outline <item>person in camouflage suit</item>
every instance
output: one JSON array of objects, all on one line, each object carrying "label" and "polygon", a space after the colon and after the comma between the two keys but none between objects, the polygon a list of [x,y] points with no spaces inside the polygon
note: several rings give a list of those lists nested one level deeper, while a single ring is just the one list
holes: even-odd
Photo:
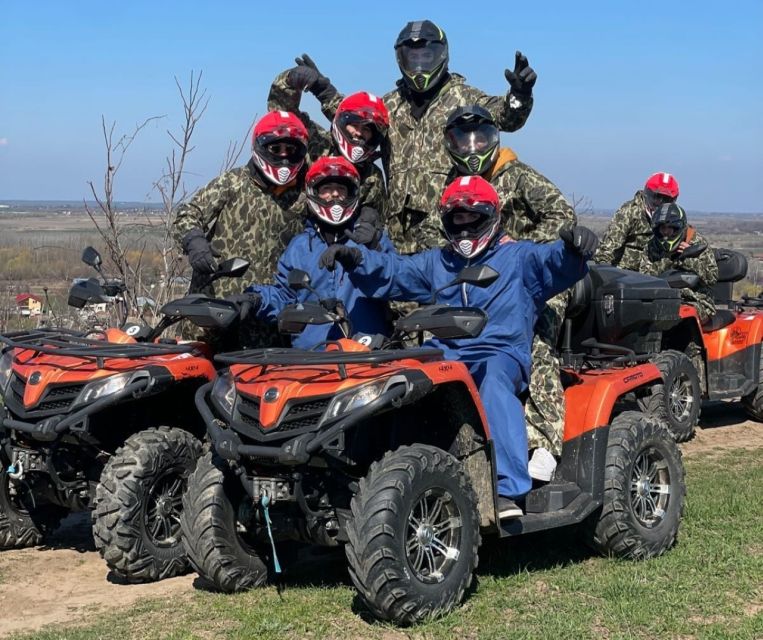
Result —
[{"label": "person in camouflage suit", "polygon": [[[381,141],[385,138],[389,124],[389,116],[386,107],[381,99],[364,92],[353,94],[340,102],[332,122],[331,133],[319,125],[306,113],[300,110],[302,91],[308,91],[324,102],[335,98],[337,91],[327,78],[308,65],[298,65],[279,74],[272,83],[268,98],[268,109],[273,110],[284,110],[297,114],[305,125],[309,133],[308,155],[312,161],[323,155],[343,155],[356,166],[361,178],[360,205],[372,207],[378,211],[383,221],[386,213],[387,193],[385,180],[381,169],[374,163]],[[368,144],[360,154],[348,153],[348,137],[346,128],[340,122],[344,115],[357,115],[357,122],[368,125],[371,130]]]},{"label": "person in camouflage suit", "polygon": [[602,264],[608,264],[638,272],[643,250],[652,237],[651,217],[654,210],[665,202],[675,202],[679,193],[678,181],[670,173],[658,172],[648,178],[643,189],[637,191],[633,198],[625,203],[615,212],[594,258],[595,262]]},{"label": "person in camouflage suit", "polygon": [[[481,175],[495,188],[500,198],[502,227],[512,239],[545,243],[557,241],[563,227],[577,225],[576,213],[558,188],[544,176],[528,165],[520,161],[511,149],[500,147],[500,132],[490,113],[478,104],[460,107],[450,114],[444,129],[445,146],[454,163],[447,179],[448,183],[462,175]],[[564,427],[564,392],[560,378],[560,364],[556,351],[556,347],[569,297],[569,292],[563,292],[548,301],[536,324],[532,350],[532,373],[529,385],[529,397],[525,407],[529,449],[543,448],[555,456],[561,455]]]},{"label": "person in camouflage suit", "polygon": [[[266,283],[271,281],[280,255],[293,236],[303,229],[306,202],[303,190],[308,133],[302,122],[294,114],[275,110],[262,117],[254,127],[252,157],[246,165],[224,173],[197,191],[190,201],[181,205],[176,212],[173,234],[193,269],[192,290],[198,290],[199,284],[217,269],[217,258],[243,257],[251,263],[247,277],[254,281]],[[240,333],[249,346],[263,346],[278,342],[276,333],[271,329],[250,328]],[[241,285],[233,279],[221,279],[211,287],[205,287],[204,292],[211,296],[224,297],[240,291]]]},{"label": "person in camouflage suit", "polygon": [[[666,203],[656,210],[652,218],[653,235],[642,254],[639,269],[644,274],[656,276],[671,269],[693,272],[700,277],[700,284],[694,289],[684,288],[680,289],[682,298],[696,308],[701,322],[704,323],[711,319],[716,310],[711,288],[718,280],[718,267],[712,250],[703,236],[689,225],[684,209],[675,203]],[[684,251],[690,247],[704,244],[706,248],[698,256],[684,257]]]},{"label": "person in camouflage suit", "polygon": [[[463,76],[448,71],[448,45],[444,32],[430,20],[409,22],[397,37],[395,48],[402,76],[394,90],[382,96],[390,115],[390,126],[387,139],[382,146],[382,161],[388,181],[389,203],[387,221],[389,234],[397,249],[406,254],[440,246],[441,228],[438,213],[438,203],[451,167],[451,160],[443,144],[442,131],[449,115],[459,105],[476,103],[490,111],[501,130],[511,132],[522,128],[533,106],[532,89],[537,77],[524,56],[517,51],[514,71],[506,70],[505,74],[511,88],[507,96],[490,96],[467,84]],[[343,96],[337,94],[321,101],[324,114],[331,119]],[[303,66],[317,67],[308,56],[304,55],[296,61]]]}]

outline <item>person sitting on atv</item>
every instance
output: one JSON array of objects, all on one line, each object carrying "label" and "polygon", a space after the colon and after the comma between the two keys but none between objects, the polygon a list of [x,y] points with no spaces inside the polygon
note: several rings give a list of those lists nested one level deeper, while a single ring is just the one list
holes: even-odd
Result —
[{"label": "person sitting on atv", "polygon": [[[458,108],[451,113],[444,128],[445,146],[454,164],[446,182],[451,182],[462,175],[481,175],[497,190],[501,203],[501,226],[512,239],[539,242],[552,242],[558,240],[560,231],[564,226],[576,224],[575,212],[558,188],[544,176],[528,165],[520,161],[512,149],[500,147],[500,131],[491,113],[475,103]],[[569,297],[567,291],[550,299],[540,316],[532,346],[532,371],[525,411],[528,433],[528,444],[533,453],[530,463],[530,476],[538,480],[550,481],[557,463],[555,457],[561,456],[564,427],[564,393],[560,377],[560,366],[556,348]]]},{"label": "person sitting on atv", "polygon": [[[688,224],[685,210],[677,203],[667,203],[660,206],[652,216],[652,224],[653,236],[642,253],[639,271],[648,275],[658,275],[670,269],[690,271],[698,275],[701,281],[697,287],[679,289],[683,299],[696,308],[702,324],[709,321],[716,311],[711,287],[716,283],[718,276],[718,267],[712,250],[703,236]],[[683,253],[689,246],[705,245],[706,249],[696,256],[684,257]]]},{"label": "person sitting on atv", "polygon": [[651,219],[654,211],[665,203],[675,202],[679,194],[679,186],[675,177],[671,174],[659,171],[648,178],[642,190],[637,191],[633,198],[622,205],[614,214],[602,239],[594,259],[596,263],[607,264],[638,272],[643,250],[652,237]]},{"label": "person sitting on atv", "polygon": [[337,91],[327,78],[310,65],[300,64],[279,74],[272,83],[268,97],[268,108],[272,110],[286,110],[296,113],[305,125],[310,135],[308,155],[314,160],[323,155],[341,155],[354,164],[360,176],[361,184],[359,198],[360,206],[367,205],[374,207],[384,219],[387,203],[386,183],[382,171],[374,162],[378,156],[381,143],[386,136],[389,126],[389,115],[382,98],[366,92],[359,92],[348,96],[341,101],[333,117],[330,134],[307,114],[299,109],[303,90],[311,92],[320,100],[328,100],[336,96]]},{"label": "person sitting on atv", "polygon": [[[587,273],[586,259],[595,249],[598,239],[592,231],[582,227],[565,227],[560,234],[562,240],[545,244],[516,241],[500,230],[500,204],[496,190],[480,176],[465,176],[455,180],[443,192],[440,204],[440,215],[449,246],[407,256],[369,251],[365,248],[347,245],[333,245],[321,256],[321,264],[331,270],[339,263],[350,273],[349,278],[366,297],[479,307],[487,313],[487,324],[479,337],[472,339],[434,339],[428,344],[443,350],[445,359],[461,360],[467,365],[479,388],[496,451],[500,518],[517,517],[523,513],[515,501],[522,498],[532,487],[528,472],[527,437],[523,408],[518,396],[527,388],[530,375],[530,353],[536,319],[546,300],[571,286]],[[449,283],[466,265],[487,264],[499,273],[498,279],[484,289],[463,285],[434,292]]]},{"label": "person sitting on atv", "polygon": [[[390,240],[380,228],[379,215],[372,207],[359,207],[360,177],[355,167],[343,157],[320,157],[309,169],[305,178],[305,189],[307,197],[307,217],[304,230],[293,238],[278,260],[274,285],[259,284],[248,287],[244,293],[229,296],[228,300],[251,303],[250,310],[260,319],[274,324],[280,312],[289,304],[305,301],[314,294],[305,290],[296,291],[288,286],[288,274],[295,269],[303,270],[311,276],[311,285],[321,300],[334,299],[342,303],[354,329],[365,334],[389,334],[387,306],[385,302],[365,296],[347,279],[342,271],[329,273],[319,267],[319,258],[328,246],[338,243],[351,247],[363,245],[374,251],[394,251]],[[341,337],[337,325],[325,324],[321,325],[307,325],[303,332],[293,338],[292,347],[309,348],[321,342]]]}]

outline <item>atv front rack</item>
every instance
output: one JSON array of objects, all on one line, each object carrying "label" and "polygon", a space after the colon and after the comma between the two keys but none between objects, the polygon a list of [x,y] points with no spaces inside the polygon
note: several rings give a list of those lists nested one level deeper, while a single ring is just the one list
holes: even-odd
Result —
[{"label": "atv front rack", "polygon": [[326,351],[317,351],[296,349],[270,348],[232,352],[215,356],[215,361],[227,365],[237,364],[252,365],[345,365],[356,364],[380,364],[407,359],[412,359],[424,362],[442,359],[443,351],[439,349],[428,348],[379,350],[374,351],[350,352],[340,350]]},{"label": "atv front rack", "polygon": [[109,358],[138,358],[153,357],[161,355],[186,353],[195,350],[195,345],[185,345],[154,343],[111,343],[102,339],[88,338],[84,333],[63,329],[38,329],[0,334],[0,342],[11,348],[30,350],[34,352],[62,356],[69,356],[100,361]]}]

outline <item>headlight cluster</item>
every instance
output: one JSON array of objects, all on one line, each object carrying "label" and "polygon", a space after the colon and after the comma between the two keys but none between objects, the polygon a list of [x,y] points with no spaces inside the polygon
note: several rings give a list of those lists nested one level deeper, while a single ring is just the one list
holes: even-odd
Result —
[{"label": "headlight cluster", "polygon": [[127,373],[118,374],[103,378],[88,384],[82,390],[75,401],[73,406],[88,404],[104,397],[120,392],[129,384],[141,378],[149,378],[149,373],[145,371],[132,371]]},{"label": "headlight cluster", "polygon": [[13,355],[12,350],[9,350],[0,357],[0,398],[4,398],[7,387],[12,375],[12,369]]},{"label": "headlight cluster", "polygon": [[228,370],[216,379],[211,391],[211,397],[217,408],[229,416],[232,414],[236,394],[234,378]]},{"label": "headlight cluster", "polygon": [[332,419],[344,414],[360,408],[379,398],[382,394],[392,386],[396,384],[408,384],[403,376],[391,376],[360,385],[338,395],[333,399],[327,410],[325,418]]}]

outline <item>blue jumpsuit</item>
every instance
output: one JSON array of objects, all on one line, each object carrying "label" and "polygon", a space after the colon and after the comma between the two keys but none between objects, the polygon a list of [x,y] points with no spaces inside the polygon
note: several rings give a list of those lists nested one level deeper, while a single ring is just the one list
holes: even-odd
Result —
[{"label": "blue jumpsuit", "polygon": [[433,292],[448,283],[467,265],[488,264],[500,274],[498,279],[485,289],[466,284],[437,293],[436,303],[478,307],[487,312],[488,321],[481,335],[476,338],[433,340],[427,345],[443,349],[447,358],[463,361],[468,367],[479,388],[496,452],[498,493],[509,498],[520,498],[532,488],[527,466],[527,440],[523,408],[517,396],[525,390],[529,381],[533,330],[539,311],[546,300],[570,287],[588,272],[585,260],[561,241],[545,244],[513,241],[503,234],[483,253],[472,259],[465,258],[449,248],[434,249],[410,256],[371,252],[362,247],[363,262],[350,273],[350,280],[368,297],[429,303]]},{"label": "blue jumpsuit", "polygon": [[[310,275],[311,285],[322,299],[335,298],[343,302],[355,332],[370,334],[390,334],[386,301],[366,297],[353,285],[340,265],[332,272],[319,268],[319,258],[328,246],[311,220],[308,220],[303,231],[292,239],[279,259],[273,285],[250,285],[245,291],[258,293],[261,297],[261,303],[256,315],[263,320],[276,323],[279,313],[289,304],[311,300],[317,302],[315,296],[307,290],[295,291],[288,286],[288,274],[293,269],[301,269]],[[310,348],[322,342],[342,337],[340,330],[335,324],[307,325],[303,332],[292,338],[292,346],[299,348]],[[378,251],[390,252],[395,250],[385,232],[380,241]],[[352,240],[346,239],[347,246],[359,247]]]}]

